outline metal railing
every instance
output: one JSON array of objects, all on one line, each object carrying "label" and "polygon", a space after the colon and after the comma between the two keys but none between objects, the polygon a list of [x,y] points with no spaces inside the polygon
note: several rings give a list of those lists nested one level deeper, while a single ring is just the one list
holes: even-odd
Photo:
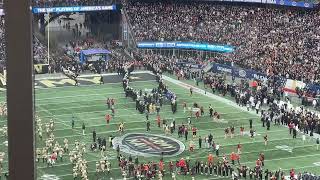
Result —
[{"label": "metal railing", "polygon": [[[125,9],[122,9],[123,21],[126,25],[127,26],[126,28],[127,38],[128,44],[127,44],[129,48],[135,49],[137,47],[137,43],[133,32],[132,31],[132,27],[129,21],[129,19],[127,13]],[[133,42],[130,42],[131,41]]]}]

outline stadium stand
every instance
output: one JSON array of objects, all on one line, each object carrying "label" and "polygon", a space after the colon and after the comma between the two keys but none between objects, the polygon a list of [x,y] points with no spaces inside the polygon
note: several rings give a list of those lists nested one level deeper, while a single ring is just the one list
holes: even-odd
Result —
[{"label": "stadium stand", "polygon": [[[61,52],[50,52],[49,73],[63,72],[76,80],[78,74],[90,71],[94,73],[109,72],[117,72],[119,76],[126,65],[136,64],[140,70],[142,66],[160,76],[164,72],[179,79],[188,80],[195,80],[197,87],[200,82],[214,94],[218,94],[223,97],[227,95],[241,107],[249,106],[248,111],[255,113],[257,107],[263,106],[270,108],[266,111],[258,109],[256,114],[261,113],[261,121],[264,125],[268,120],[277,125],[289,126],[295,124],[297,130],[311,136],[320,132],[319,115],[302,107],[288,108],[286,103],[278,104],[279,99],[291,102],[284,94],[281,83],[276,80],[274,75],[277,75],[306,82],[319,83],[320,77],[319,61],[320,39],[320,12],[310,11],[242,6],[217,5],[197,3],[182,4],[176,3],[170,4],[158,3],[146,3],[131,1],[125,4],[125,8],[130,18],[131,27],[138,41],[189,41],[206,42],[231,45],[237,48],[235,52],[223,54],[216,54],[212,61],[222,63],[234,63],[238,66],[261,71],[270,75],[266,83],[258,82],[256,88],[251,87],[248,81],[244,80],[240,83],[228,82],[220,75],[202,71],[208,62],[204,59],[187,56],[178,58],[152,54],[142,55],[133,50],[135,63],[126,56],[123,48],[116,47],[93,37],[71,41],[63,47]],[[267,169],[262,169],[253,163],[251,167],[243,165],[233,166],[224,161],[223,163],[205,165],[205,174],[212,174],[234,179],[245,178],[247,173],[250,178],[261,179],[264,175],[266,179],[285,179],[286,172],[280,169],[272,172]],[[117,161],[125,180],[127,176],[139,179],[141,174],[151,179],[162,173],[155,171],[161,167],[157,163],[151,162],[133,166],[132,157],[117,155]],[[106,48],[111,50],[111,60],[107,62],[100,61],[90,64],[79,64],[79,51],[90,48]],[[57,0],[55,1],[35,1],[35,5],[42,7],[51,7],[55,6],[108,4],[114,2],[106,0],[99,0],[89,1],[83,0],[66,2]],[[33,42],[34,64],[47,64],[47,47],[34,36]],[[187,160],[185,165],[176,164],[178,172],[194,175],[203,175],[203,162]],[[4,20],[1,16],[0,21],[0,63],[3,68],[5,64]],[[87,178],[87,164],[80,158],[74,160],[71,152],[70,161],[77,166],[85,166],[85,168],[72,170],[74,178],[79,177],[78,173]],[[287,179],[319,179],[320,177],[310,173],[294,173],[293,168]],[[97,162],[97,175],[100,170],[104,172],[104,164],[108,161],[103,159]],[[37,117],[37,125],[42,136],[41,120]],[[38,111],[50,116],[50,111],[44,109]],[[53,118],[49,121],[53,131]],[[99,150],[104,150],[99,142]],[[144,170],[145,167],[150,168],[150,171]],[[82,127],[84,137],[84,125],[84,121]],[[130,81],[128,76],[124,80]],[[78,133],[80,127],[74,131]],[[64,121],[58,123],[65,125]],[[94,163],[89,165],[94,168]],[[174,172],[169,165],[170,171]],[[200,162],[202,169],[200,173]],[[177,162],[182,161],[177,158]]]},{"label": "stadium stand", "polygon": [[2,16],[0,16],[0,59],[1,65],[5,60],[5,44],[4,37],[5,39],[4,32],[4,17]]},{"label": "stadium stand", "polygon": [[217,55],[217,59],[226,62],[234,62],[241,67],[250,68],[270,74],[280,75],[289,78],[316,83],[320,80],[319,64],[320,36],[319,29],[320,25],[319,12],[293,9],[284,9],[242,6],[219,5],[196,3],[183,4],[177,3],[170,3],[172,4],[158,2],[154,3],[149,3],[130,1],[124,6],[128,14],[135,36],[138,41],[189,41],[208,42],[233,45],[237,50],[229,54]]}]

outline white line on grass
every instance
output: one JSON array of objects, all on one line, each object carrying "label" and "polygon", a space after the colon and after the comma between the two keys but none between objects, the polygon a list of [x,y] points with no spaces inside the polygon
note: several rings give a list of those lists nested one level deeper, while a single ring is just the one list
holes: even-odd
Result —
[{"label": "white line on grass", "polygon": [[[40,108],[44,110],[45,110],[46,113],[50,115],[52,116],[50,117],[54,117],[54,115],[49,111],[44,108],[43,108],[39,106],[38,107]],[[64,126],[69,126],[69,125],[61,120],[58,120],[56,117],[55,120],[61,124],[66,125]],[[80,133],[80,130],[74,129],[72,130],[76,131],[77,134],[82,135],[82,133]]]},{"label": "white line on grass", "polygon": [[[56,99],[60,99],[74,97],[72,98],[80,97],[84,97],[84,95],[75,95],[71,96],[63,96],[47,98],[37,98],[36,102],[37,101],[39,101],[51,99],[51,100]],[[56,104],[63,104],[68,103],[85,102],[89,100],[87,99],[83,99],[85,100],[69,101],[65,101],[50,103],[43,103],[43,105]],[[90,101],[105,101],[109,94],[122,94],[124,95],[124,92],[120,92],[122,93],[111,93],[101,94],[100,93],[101,97],[103,97],[106,99],[101,99],[101,98],[97,99],[90,99]],[[112,97],[110,98],[115,98],[116,100],[123,99],[131,99],[124,96],[116,96],[118,97]],[[188,100],[190,100],[194,99],[199,100],[199,97],[188,97]],[[209,102],[213,103],[213,101],[206,101],[206,102],[210,103]],[[96,96],[99,96],[99,94],[93,93],[92,94],[96,94]],[[87,96],[92,95],[90,94],[85,95]],[[179,99],[183,99],[185,98],[181,98]],[[40,104],[42,105],[41,102]],[[89,90],[88,92],[90,92]],[[92,92],[94,92],[93,90]],[[177,95],[179,95],[178,93]],[[134,102],[133,100],[132,102]],[[37,102],[36,104],[38,104]]]},{"label": "white line on grass", "polygon": [[[82,136],[82,133],[81,135],[77,135],[61,136],[55,138],[55,139],[59,139],[70,138]],[[109,131],[101,131],[97,133],[102,134],[115,133],[113,132],[117,133],[119,131],[117,130],[113,130]],[[130,128],[128,131],[142,130],[146,130],[146,128]],[[158,129],[154,129],[149,133],[155,132],[159,132],[157,131],[163,132],[162,128],[156,128]],[[288,140],[293,139],[292,137],[290,138],[284,138],[280,139],[272,140],[273,141]],[[255,137],[254,139],[252,139],[251,143],[261,142],[265,142],[263,141],[255,141]],[[284,132],[281,130],[278,130],[274,131],[269,131],[270,133],[272,132],[276,133],[277,132]],[[224,136],[216,136],[213,138],[219,138],[223,137],[224,138]],[[229,146],[228,143],[227,145],[223,145],[225,146]],[[198,131],[202,131],[204,130],[200,130]],[[125,130],[124,134],[126,132]],[[249,136],[248,137],[250,140]],[[225,139],[222,140],[227,140]],[[238,134],[237,136],[239,136]],[[269,142],[271,142],[270,140]],[[244,144],[243,142],[242,144]]]},{"label": "white line on grass", "polygon": [[[116,93],[109,93],[105,95],[101,93],[91,93],[88,95],[89,94],[80,95],[64,96],[60,96],[45,98],[37,98],[36,101],[48,100],[55,99],[62,99],[66,100],[63,98],[74,98],[81,97],[96,96],[103,96],[117,94],[125,94],[122,92],[118,92]],[[103,100],[102,98],[101,100]]]},{"label": "white line on grass", "polygon": [[[73,109],[84,108],[98,107],[102,107],[106,108],[108,106],[105,104],[94,104],[96,105],[92,105],[76,106],[66,107],[54,108],[50,108],[50,111],[59,110]],[[131,101],[133,102],[121,103],[116,103],[115,105],[115,109],[120,108],[118,109],[122,109],[123,108],[118,106],[121,105],[133,104],[137,103],[135,102]],[[233,107],[227,106],[220,106],[218,107],[213,108],[216,109],[222,109],[231,108]],[[172,105],[167,104],[163,104],[163,107],[169,107]],[[130,109],[134,109],[135,111],[135,107],[131,107],[133,108],[125,108],[126,110]],[[212,102],[210,101],[206,102],[202,102],[203,104]],[[41,106],[46,105],[48,104],[44,104]],[[36,112],[42,112],[40,111],[42,110],[38,111]],[[35,104],[38,105],[40,104]],[[88,96],[87,94],[86,96]],[[69,101],[68,103],[70,103]],[[108,110],[107,108],[106,110]]]},{"label": "white line on grass", "polygon": [[[91,114],[105,112],[108,110],[104,110],[102,111],[98,111],[82,112],[74,113],[70,114],[71,113],[60,114],[54,115],[55,117],[60,116],[67,116],[67,115],[71,116],[73,114],[73,115],[86,114]],[[244,112],[231,112],[229,113],[220,113],[220,115],[236,114],[240,114]],[[143,115],[145,114],[135,113],[130,113],[130,115],[126,116],[120,116],[123,117],[129,117],[133,115]],[[172,111],[160,111],[160,113],[167,113],[171,112],[172,114]],[[49,118],[53,116],[51,116],[41,116],[44,118]],[[124,110],[126,109],[121,109]],[[116,110],[117,112],[117,109]]]},{"label": "white line on grass", "polygon": [[[103,124],[98,124],[90,126],[85,126],[88,127],[93,127],[106,126],[115,125],[119,125],[120,122],[115,123],[111,123],[107,124],[106,122]],[[219,122],[211,121],[201,121],[201,119],[199,120],[195,120],[196,122],[196,124],[200,124],[213,123],[217,123]],[[135,121],[123,122],[126,124],[145,123],[147,122],[145,120],[141,120],[139,121]],[[228,119],[228,122],[233,122],[235,120],[239,120],[252,119],[250,118],[236,118],[232,119]],[[85,121],[89,121],[99,119],[105,119],[101,117],[98,118],[86,118],[82,120]],[[71,129],[69,128],[64,128],[62,129],[55,129],[55,131],[59,131]],[[175,117],[175,119],[180,119],[185,118],[186,120],[186,117]],[[241,127],[242,126],[234,126],[235,128],[236,129]],[[250,125],[246,125],[242,127],[250,127],[248,126]],[[258,125],[253,125],[253,127],[256,127]],[[219,128],[220,129],[226,129],[224,128]],[[194,125],[196,125],[195,124],[191,124]],[[217,128],[215,128],[215,129],[219,129]],[[153,121],[152,119],[151,122]],[[61,122],[56,122],[59,123]],[[166,119],[168,119],[167,117]]]}]

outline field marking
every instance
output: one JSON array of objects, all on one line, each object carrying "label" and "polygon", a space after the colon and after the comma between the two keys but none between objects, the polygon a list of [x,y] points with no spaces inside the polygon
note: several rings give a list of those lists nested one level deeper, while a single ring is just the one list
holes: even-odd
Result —
[{"label": "field marking", "polygon": [[[82,112],[75,113],[69,114],[71,113],[60,114],[54,115],[55,117],[60,116],[66,116],[70,115],[71,118],[72,115],[87,114],[92,114],[96,113],[107,112],[107,110],[102,110],[104,111],[98,111]],[[240,114],[244,112],[231,112],[229,113],[220,113],[220,115],[236,114]],[[123,117],[128,117],[134,115],[144,115],[144,112],[143,114],[137,113],[139,114],[135,113],[131,113],[130,115],[126,116],[120,116]],[[161,113],[166,113],[171,112],[172,114],[172,111],[160,111],[160,113],[163,112]],[[53,116],[51,116],[40,116],[43,118],[49,118]],[[124,110],[126,109],[121,109]],[[117,109],[116,110],[117,112]]]},{"label": "field marking", "polygon": [[[82,136],[82,134],[80,135],[75,135],[63,136],[55,137],[55,139],[59,139],[70,138]],[[286,140],[293,140],[293,139],[291,136],[290,138],[286,138],[270,140],[268,141],[269,143],[272,142]],[[249,139],[252,141],[241,142],[241,144],[248,144],[264,142],[265,141],[256,141],[252,139],[253,140]],[[114,132],[118,132],[118,130],[113,130],[109,131],[103,131],[97,132],[100,134],[106,134]],[[130,132],[136,130],[146,130],[146,128],[132,128],[128,130],[126,130]],[[153,132],[157,132],[158,131],[163,132],[162,128],[159,128],[152,130],[151,133]],[[218,139],[219,138],[223,138],[222,141],[227,139],[224,139],[224,136],[215,136],[214,138]],[[225,144],[227,145],[223,145],[223,146],[236,145],[238,144]],[[273,131],[276,132],[283,132],[281,131]],[[191,136],[190,139],[192,139]],[[183,139],[185,138],[180,138]],[[187,141],[186,143],[188,143]]]},{"label": "field marking", "polygon": [[[102,85],[98,84],[88,85],[83,85],[75,87],[76,86],[70,86],[54,87],[50,87],[54,89],[57,88],[70,88],[68,89],[64,89],[67,93],[71,93],[75,91],[73,89],[69,90],[71,87],[76,88],[77,88],[77,92],[92,92],[92,91],[96,92],[110,90],[118,89],[122,89],[122,87],[120,86],[118,86],[121,82],[117,82],[119,83],[106,83]],[[48,94],[52,94],[52,92],[44,91],[44,89],[51,89],[49,88],[37,88],[36,91],[37,94],[42,95]],[[133,82],[138,84],[141,83],[152,82],[156,82],[156,80],[147,80],[145,81],[135,81]],[[116,84],[117,86],[115,86]],[[89,88],[91,89],[88,89]]]},{"label": "field marking", "polygon": [[[58,120],[58,118],[55,118],[55,120],[59,122],[59,123],[64,125],[68,127],[69,126],[71,125],[69,125],[63,121],[62,120]],[[46,113],[50,115],[51,114],[53,118],[55,116],[48,110],[46,110],[46,109],[39,106],[39,108],[43,109],[43,111],[44,109]],[[75,133],[82,135],[81,131],[76,129],[72,129],[75,131],[77,132]]]},{"label": "field marking", "polygon": [[314,166],[320,166],[320,162],[316,162],[312,164],[316,165]]},{"label": "field marking", "polygon": [[[120,122],[115,123],[111,123],[107,124],[106,122],[103,124],[98,124],[90,126],[85,126],[88,127],[93,127],[106,126],[115,125],[119,125]],[[146,121],[145,120],[142,120],[138,121],[133,121],[123,122],[126,124],[142,123],[146,123]],[[98,118],[87,118],[82,120],[84,121],[88,121],[93,120],[100,119],[104,121],[104,117],[100,117]],[[203,121],[199,120],[199,121],[195,123],[198,124],[215,123],[217,122],[211,121]],[[251,119],[249,118],[231,118],[233,119],[229,119],[228,118],[229,122],[233,122],[235,120],[240,120]],[[61,129],[55,129],[55,131],[63,130],[67,130],[71,128],[63,128]],[[186,120],[186,117],[175,117],[176,120],[185,118]],[[157,119],[151,120],[150,119],[152,118],[149,118],[149,120],[151,123],[152,121],[156,122],[156,120]],[[241,127],[242,126],[234,126],[235,128],[236,129]],[[222,128],[212,128],[215,129],[225,129],[226,127]],[[249,125],[244,125],[243,127],[249,127]],[[253,127],[258,127],[258,125],[253,125]],[[192,123],[192,125],[196,125],[194,124]],[[157,125],[156,123],[154,124]],[[166,119],[168,119],[167,117]],[[57,123],[59,123],[58,121]],[[152,123],[151,124],[152,126]]]},{"label": "field marking", "polygon": [[[63,110],[67,110],[81,108],[89,108],[94,107],[105,108],[107,112],[109,110],[111,109],[107,109],[107,105],[103,106],[100,104],[98,105],[91,105],[77,106],[65,107],[49,109],[50,111]],[[128,110],[132,110],[136,111],[136,108],[134,107],[128,107],[124,108],[120,106],[122,105],[133,104],[135,104],[135,102],[130,102],[126,103],[119,103],[115,104],[115,109],[118,110],[116,109]],[[229,106],[223,106],[214,108],[215,109],[224,109],[233,108]],[[168,104],[165,104],[161,106],[163,110],[163,107],[170,107],[172,106]],[[189,114],[189,110],[188,112],[187,110],[185,114]],[[36,112],[42,112],[42,110],[38,111]],[[43,105],[36,105],[39,106],[45,106]],[[161,109],[160,107],[160,111],[161,113]],[[45,111],[44,109],[43,111]]]},{"label": "field marking", "polygon": [[[215,130],[220,129],[225,129],[223,128],[216,128],[212,129],[201,129],[197,131],[200,132],[207,132],[211,133]],[[111,132],[118,132],[118,130],[114,130],[112,131],[102,131],[96,132],[100,134],[105,134]],[[276,130],[272,131],[268,131],[268,133],[272,133],[274,134],[280,132],[285,132],[282,130]],[[134,130],[146,130],[146,128],[133,128],[129,129],[129,131]],[[158,128],[156,129],[152,129],[151,132],[154,131],[163,131],[162,128]],[[225,137],[224,135],[222,136],[214,136],[214,139],[224,138]],[[240,134],[236,134],[236,135],[233,136],[235,137],[241,137],[241,135]],[[77,136],[63,136],[66,137],[79,137]],[[63,137],[61,137],[56,137],[56,139],[59,139]],[[284,138],[287,139],[293,139],[291,138]],[[255,142],[257,141],[252,140]],[[70,128],[69,130],[71,130]],[[245,135],[244,137],[246,137]],[[230,139],[229,137],[228,139]],[[222,139],[224,140],[226,139]],[[271,142],[270,140],[269,142]]]},{"label": "field marking", "polygon": [[[50,103],[43,104],[45,105],[50,104],[61,104],[73,102],[85,102],[89,100],[87,99],[83,100],[71,101],[65,102],[65,101]],[[74,95],[72,96],[62,96],[50,98],[51,99],[61,99],[71,97],[75,97],[73,98],[80,97],[86,97],[83,95]],[[107,95],[112,94],[121,94],[125,95],[124,92],[120,92],[122,93],[118,93],[100,94],[102,97],[107,98]],[[124,96],[116,96],[111,98],[120,99],[130,99],[132,98],[127,98]],[[187,100],[192,100],[194,99],[199,100],[199,97],[192,96],[194,97],[185,97],[189,99]],[[102,99],[98,98],[100,99],[89,99],[92,101],[98,101],[102,100],[104,101],[107,99]],[[37,98],[36,101],[48,100],[46,98]],[[181,93],[177,94],[176,92],[176,95],[186,95],[189,93]],[[181,101],[181,99],[183,100],[184,98],[179,98],[178,101]],[[91,94],[96,94],[96,96],[99,96],[99,94],[93,93]],[[213,102],[211,101],[205,101],[208,102]],[[220,102],[222,103],[220,104],[226,104],[224,103]],[[40,103],[35,103],[38,104]],[[88,92],[90,92],[89,90]],[[92,92],[94,92],[93,90]],[[87,94],[86,96],[88,96]],[[192,103],[191,101],[190,103]]]},{"label": "field marking", "polygon": [[[59,96],[47,98],[39,98],[35,100],[37,101],[47,100],[54,99],[58,99],[77,97],[88,97],[88,94],[84,94],[86,95],[80,95],[64,96]],[[94,93],[90,94],[90,96],[104,96],[104,94],[101,94]],[[123,92],[119,93],[119,92],[115,93],[109,93],[106,95],[119,94],[123,94]]]}]

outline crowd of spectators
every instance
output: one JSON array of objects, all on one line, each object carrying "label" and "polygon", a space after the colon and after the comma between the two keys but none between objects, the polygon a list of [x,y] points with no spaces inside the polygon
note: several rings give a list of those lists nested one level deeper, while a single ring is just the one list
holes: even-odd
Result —
[{"label": "crowd of spectators", "polygon": [[48,62],[48,54],[47,47],[43,44],[41,43],[37,37],[33,36],[33,51],[34,59],[33,57],[34,64],[47,64]]},{"label": "crowd of spectators", "polygon": [[[33,46],[34,64],[45,64],[48,62],[47,59],[47,47],[43,44],[41,43],[37,37],[33,36]],[[2,16],[0,16],[0,66],[1,72],[5,66],[6,56],[5,50],[6,46],[5,41],[4,19],[4,17]]]},{"label": "crowd of spectators", "polygon": [[4,17],[2,16],[0,16],[0,67],[1,67],[0,69],[2,70],[4,66],[5,68],[5,57],[6,59],[5,49],[6,45],[5,45],[4,24]]},{"label": "crowd of spectators", "polygon": [[292,9],[284,9],[249,6],[241,6],[221,5],[206,3],[169,3],[157,2],[149,3],[143,2],[129,1],[124,6],[129,18],[135,36],[138,41],[188,41],[207,42],[234,46],[237,49],[232,53],[228,53],[219,55],[219,59],[225,62],[233,62],[237,65],[247,68],[250,68],[264,72],[268,74],[274,74],[307,82],[318,82],[320,78],[319,60],[320,54],[320,15],[319,11],[312,11]]},{"label": "crowd of spectators", "polygon": [[[62,48],[62,51],[58,51],[52,52],[52,59],[50,62],[49,73],[55,73],[62,72],[62,68],[68,69],[74,72],[79,73],[84,73],[89,72],[96,73],[111,72],[109,73],[117,72],[119,68],[120,64],[121,64],[127,61],[127,59],[123,48],[117,46],[112,43],[108,42],[109,43],[103,43],[97,39],[90,36],[89,37],[82,39],[71,41]],[[104,57],[101,56],[101,58],[97,60],[91,61],[86,61],[83,63],[80,62],[80,54],[81,50],[88,49],[107,49],[111,52],[108,56],[109,60],[105,61]]]}]

